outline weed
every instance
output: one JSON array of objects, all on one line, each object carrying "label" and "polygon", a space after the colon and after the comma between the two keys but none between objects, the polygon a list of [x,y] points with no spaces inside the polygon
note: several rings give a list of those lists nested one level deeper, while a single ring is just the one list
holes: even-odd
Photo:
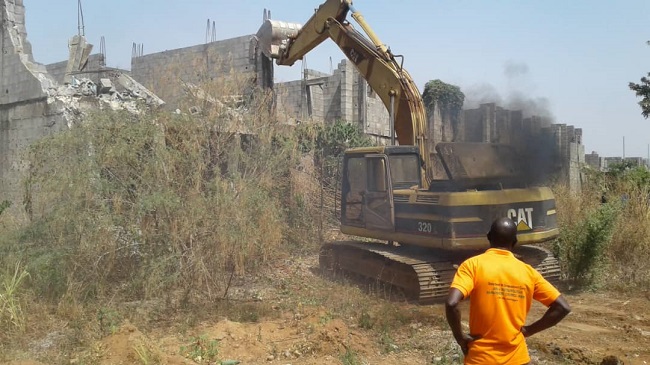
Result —
[{"label": "weed", "polygon": [[7,209],[12,205],[10,201],[7,201],[5,200],[0,202],[0,215]]},{"label": "weed", "polygon": [[358,354],[348,346],[345,346],[346,350],[341,356],[340,354],[340,360],[342,364],[343,365],[363,365],[366,363],[359,359],[359,358]]},{"label": "weed", "polygon": [[364,311],[363,310],[359,317],[358,322],[358,326],[363,329],[371,329],[373,328],[376,321],[372,317],[368,312]]},{"label": "weed", "polygon": [[271,306],[264,302],[248,303],[240,303],[234,302],[232,303],[228,303],[225,307],[221,308],[229,313],[229,317],[238,322],[249,323],[255,323],[259,322],[261,318],[271,315],[273,312]]},{"label": "weed", "polygon": [[320,325],[324,325],[328,323],[334,318],[332,314],[333,313],[328,312],[319,317],[319,323]]},{"label": "weed", "polygon": [[122,317],[116,310],[102,307],[98,310],[97,317],[101,331],[105,334],[115,334],[119,328],[119,326],[122,321]]},{"label": "weed", "polygon": [[204,335],[190,338],[190,344],[186,346],[181,346],[180,351],[181,355],[198,363],[211,363],[216,361],[219,354],[219,348],[218,350],[219,341],[215,339],[210,340]]},{"label": "weed", "polygon": [[397,345],[387,329],[383,329],[380,334],[379,339],[379,344],[381,345],[383,353],[388,353],[395,352],[400,349],[398,345]]},{"label": "weed", "polygon": [[21,284],[25,278],[29,277],[29,273],[21,267],[20,263],[17,263],[12,273],[10,273],[3,275],[3,285],[0,292],[0,322],[3,328],[13,328],[21,332],[25,330],[25,318],[19,296],[19,291]]},{"label": "weed", "polygon": [[[260,92],[247,108],[249,112],[236,115],[226,110],[204,110],[215,114],[194,116],[161,114],[135,116],[127,114],[106,112],[90,116],[91,121],[36,142],[29,150],[29,178],[25,181],[32,219],[24,237],[40,249],[28,252],[40,274],[32,280],[37,293],[55,301],[61,298],[71,283],[78,284],[77,295],[81,302],[114,295],[130,300],[154,298],[176,291],[182,292],[181,305],[198,298],[213,300],[222,295],[232,272],[239,275],[259,268],[264,262],[284,254],[283,243],[289,235],[295,239],[314,237],[303,223],[288,218],[286,213],[290,208],[290,172],[299,160],[292,131],[285,131],[264,107],[271,95]],[[235,133],[230,127],[252,131],[242,134]],[[286,143],[275,143],[281,137],[286,138]]]},{"label": "weed", "polygon": [[136,353],[142,365],[148,365],[159,364],[160,360],[159,356],[154,353],[148,348],[146,344],[142,343],[139,343],[132,348]]},{"label": "weed", "polygon": [[563,186],[554,186],[561,236],[553,246],[554,253],[560,259],[564,276],[580,286],[589,287],[596,285],[606,285],[622,289],[644,287],[650,284],[650,265],[646,258],[650,253],[650,171],[644,167],[635,167],[628,163],[614,164],[607,172],[585,169],[586,181],[580,194],[575,194]]},{"label": "weed", "polygon": [[604,204],[597,207],[581,222],[571,229],[567,227],[555,244],[554,249],[555,253],[567,263],[567,270],[568,278],[583,285],[590,285],[595,283],[602,268],[603,254],[612,237],[618,215],[618,210],[613,204]]}]

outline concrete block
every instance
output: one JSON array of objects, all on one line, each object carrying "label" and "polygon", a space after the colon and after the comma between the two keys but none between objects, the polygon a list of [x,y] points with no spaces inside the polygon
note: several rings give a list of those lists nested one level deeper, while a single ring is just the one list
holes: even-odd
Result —
[{"label": "concrete block", "polygon": [[101,78],[103,79],[100,79],[98,87],[99,93],[103,94],[107,94],[115,91],[112,83],[110,79],[106,78]]}]

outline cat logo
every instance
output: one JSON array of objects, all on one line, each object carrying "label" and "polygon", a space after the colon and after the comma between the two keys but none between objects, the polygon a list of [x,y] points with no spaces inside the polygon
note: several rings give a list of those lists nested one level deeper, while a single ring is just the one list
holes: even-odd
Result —
[{"label": "cat logo", "polygon": [[507,216],[515,222],[517,223],[517,230],[520,231],[531,230],[533,226],[533,222],[532,217],[533,208],[519,208],[517,209],[509,209],[507,212]]}]

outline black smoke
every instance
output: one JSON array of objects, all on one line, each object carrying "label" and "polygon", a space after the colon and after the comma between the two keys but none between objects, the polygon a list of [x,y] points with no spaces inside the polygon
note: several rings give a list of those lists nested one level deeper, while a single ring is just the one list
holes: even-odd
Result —
[{"label": "black smoke", "polygon": [[552,122],[555,120],[549,99],[545,97],[534,96],[534,90],[536,89],[528,64],[520,62],[508,61],[504,63],[502,74],[506,82],[506,90],[502,95],[493,85],[486,83],[480,83],[463,87],[463,91],[465,95],[464,109],[474,109],[485,103],[495,103],[496,105],[509,110],[521,110],[524,118],[535,116],[542,117]]}]

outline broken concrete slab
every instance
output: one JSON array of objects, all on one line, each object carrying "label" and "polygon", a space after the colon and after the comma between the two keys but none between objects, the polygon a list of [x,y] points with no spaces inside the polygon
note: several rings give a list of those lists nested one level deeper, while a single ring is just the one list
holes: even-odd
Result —
[{"label": "broken concrete slab", "polygon": [[64,79],[64,83],[69,83],[73,73],[82,71],[85,67],[88,61],[88,59],[93,48],[92,44],[88,43],[84,36],[80,35],[74,35],[69,42],[69,58],[66,70],[66,74]]},{"label": "broken concrete slab", "polygon": [[132,77],[126,74],[122,74],[117,78],[117,82],[129,92],[132,96],[140,98],[146,99],[147,103],[154,105],[161,106],[165,104],[165,102],[152,92],[132,78]]}]

